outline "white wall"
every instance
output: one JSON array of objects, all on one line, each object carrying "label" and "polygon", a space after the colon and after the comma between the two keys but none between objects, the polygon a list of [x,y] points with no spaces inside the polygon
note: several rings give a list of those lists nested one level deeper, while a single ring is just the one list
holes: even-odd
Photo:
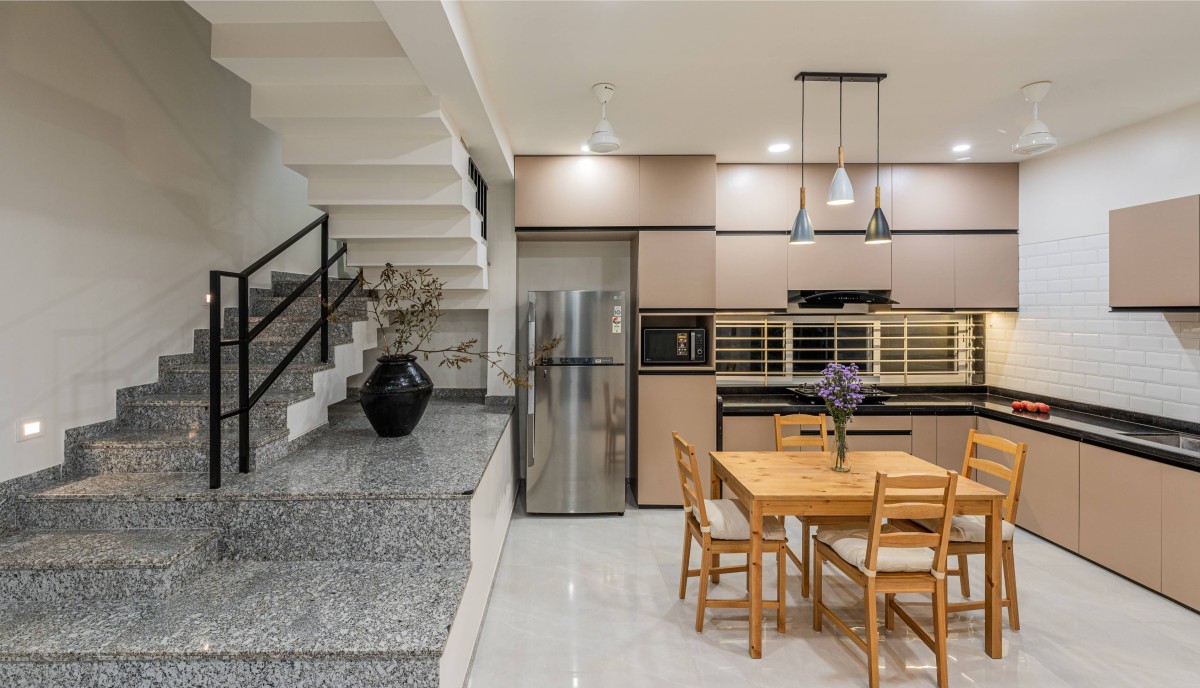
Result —
[{"label": "white wall", "polygon": [[1112,209],[1200,193],[1200,105],[1196,105],[1056,151],[1020,165],[1020,313],[989,315],[987,383],[1029,392],[1200,422],[1200,314],[1110,313],[1108,307],[1108,212]]},{"label": "white wall", "polygon": [[[510,182],[503,185],[490,185],[488,195],[488,244],[490,308],[488,314],[488,344],[493,349],[500,347],[505,351],[519,353],[516,334],[518,313],[517,258],[518,250],[515,233],[514,198],[514,184]],[[487,395],[492,396],[508,396],[516,394],[513,388],[506,383],[493,371],[487,379]],[[513,362],[510,358],[505,364],[508,371],[514,370]]]},{"label": "white wall", "polygon": [[[249,118],[249,86],[209,59],[209,25],[183,3],[0,3],[0,242],[7,258],[0,289],[0,481],[62,462],[64,429],[114,417],[114,390],[156,380],[158,355],[191,351],[192,329],[206,325],[207,270],[215,268],[241,269],[318,215],[307,205],[305,179],[280,165],[280,142],[274,134]],[[33,416],[44,418],[48,432],[41,438],[15,443],[15,422]],[[312,270],[315,252],[298,249],[275,268]]]}]

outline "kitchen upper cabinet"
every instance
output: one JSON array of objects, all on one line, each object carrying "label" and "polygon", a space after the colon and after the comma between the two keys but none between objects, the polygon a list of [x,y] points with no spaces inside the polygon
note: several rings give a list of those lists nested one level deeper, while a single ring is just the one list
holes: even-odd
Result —
[{"label": "kitchen upper cabinet", "polygon": [[[1162,582],[1163,535],[1162,530],[1162,464],[1153,461],[1082,443],[1080,450],[1080,520],[1079,553],[1154,590],[1160,590]],[[1184,547],[1196,537],[1192,531],[1182,540],[1167,543],[1172,547]]]},{"label": "kitchen upper cabinet", "polygon": [[[894,234],[891,253],[892,269],[891,298],[899,303],[893,307],[899,309],[947,309],[956,307],[955,294],[956,273],[955,266],[956,242],[957,236],[944,234],[938,235],[910,235]],[[1013,265],[1014,277],[1017,268]]]},{"label": "kitchen upper cabinet", "polygon": [[1109,211],[1109,305],[1114,308],[1200,307],[1200,195],[1186,197]]},{"label": "kitchen upper cabinet", "polygon": [[747,235],[730,234],[716,236],[716,308],[721,309],[787,309],[788,272],[787,235]]},{"label": "kitchen upper cabinet", "polygon": [[637,227],[639,223],[640,195],[640,158],[636,156],[546,156],[542,157],[516,157],[515,162],[515,226],[522,227],[570,228],[577,227]]},{"label": "kitchen upper cabinet", "polygon": [[790,198],[795,195],[798,208],[799,185],[790,189],[788,175],[788,166],[780,164],[721,164],[717,166],[716,215],[716,227],[718,231],[789,231],[794,218],[795,210],[789,216]]},{"label": "kitchen upper cabinet", "polygon": [[646,230],[638,233],[637,283],[639,308],[712,309],[716,304],[716,236],[713,230]]},{"label": "kitchen upper cabinet", "polygon": [[1018,166],[1014,163],[992,164],[896,164],[891,166],[892,199],[892,213],[888,216],[893,230],[1012,230],[1018,228]]},{"label": "kitchen upper cabinet", "polygon": [[639,505],[680,505],[682,501],[680,481],[675,462],[671,433],[676,431],[688,442],[694,445],[702,477],[701,483],[707,495],[710,471],[710,452],[716,447],[716,388],[715,375],[643,375],[638,375],[637,434],[637,501]]},{"label": "kitchen upper cabinet", "polygon": [[1200,544],[1195,534],[1200,531],[1200,488],[1200,472],[1162,465],[1162,542],[1169,544],[1162,551],[1162,593],[1200,611]]},{"label": "kitchen upper cabinet", "polygon": [[716,223],[716,200],[717,168],[715,156],[641,156],[640,162],[639,223],[641,227],[713,227]]},{"label": "kitchen upper cabinet", "polygon": [[[977,423],[978,432],[1003,437],[1012,441],[1027,443],[1027,454],[1017,514],[1017,525],[1072,551],[1080,551],[1080,442],[986,418],[978,418]],[[1011,460],[1002,460],[1000,454],[982,447],[978,455],[1011,466]],[[958,464],[953,470],[962,470],[961,457],[965,447],[964,435]],[[980,481],[988,484],[991,480],[985,477]],[[1003,484],[990,483],[999,489]]]},{"label": "kitchen upper cabinet", "polygon": [[[874,189],[876,185],[876,168],[874,164],[847,164],[846,169],[854,190],[855,202],[851,204],[830,206],[826,202],[827,194],[836,169],[835,164],[808,164],[804,166],[803,182],[807,190],[807,207],[816,232],[829,231],[865,231],[874,209]],[[788,187],[792,192],[788,195],[787,226],[788,230],[799,209],[799,190],[801,186],[801,165],[788,165]],[[881,188],[881,207],[890,221],[892,215],[893,199],[891,165],[881,165],[879,173],[879,184]]]},{"label": "kitchen upper cabinet", "polygon": [[865,244],[863,235],[817,235],[815,244],[788,245],[788,290],[886,290],[891,288],[891,244]]},{"label": "kitchen upper cabinet", "polygon": [[1018,236],[1014,234],[954,234],[954,302],[956,308],[985,310],[1014,309],[1019,308],[1019,295],[1018,280],[1019,273]]}]

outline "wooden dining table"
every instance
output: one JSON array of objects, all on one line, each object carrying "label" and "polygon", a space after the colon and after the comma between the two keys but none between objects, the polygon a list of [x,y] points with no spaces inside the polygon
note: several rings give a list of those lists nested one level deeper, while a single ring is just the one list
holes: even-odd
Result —
[{"label": "wooden dining table", "polygon": [[[714,475],[734,497],[749,520],[751,533],[751,552],[748,558],[748,584],[750,600],[749,649],[752,658],[762,658],[762,543],[764,518],[772,516],[870,516],[876,473],[881,471],[891,474],[944,473],[946,469],[904,452],[892,451],[848,452],[850,472],[836,472],[831,469],[830,453],[825,452],[717,451],[710,453]],[[984,648],[989,657],[1002,658],[1001,611],[1001,562],[1003,493],[972,480],[959,478],[954,513],[985,516],[985,619]]]}]

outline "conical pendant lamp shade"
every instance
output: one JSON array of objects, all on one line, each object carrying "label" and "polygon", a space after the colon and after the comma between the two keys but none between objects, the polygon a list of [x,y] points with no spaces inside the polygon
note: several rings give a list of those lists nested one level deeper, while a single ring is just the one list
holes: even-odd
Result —
[{"label": "conical pendant lamp shade", "polygon": [[870,219],[866,230],[865,243],[872,244],[890,243],[892,240],[890,226],[880,206],[880,187],[876,187],[876,202],[874,211]]},{"label": "conical pendant lamp shade", "polygon": [[797,215],[792,226],[789,240],[789,244],[808,244],[815,243],[815,237],[814,228],[805,205],[805,190],[802,186],[801,191],[801,205]]},{"label": "conical pendant lamp shade", "polygon": [[852,186],[845,168],[839,165],[835,172],[833,180],[830,186],[827,198],[827,204],[832,205],[842,205],[854,203],[854,195]]}]

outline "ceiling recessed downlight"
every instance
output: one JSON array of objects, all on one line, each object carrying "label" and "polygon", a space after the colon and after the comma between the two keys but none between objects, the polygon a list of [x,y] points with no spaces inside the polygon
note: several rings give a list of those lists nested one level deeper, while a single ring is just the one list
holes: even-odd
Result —
[{"label": "ceiling recessed downlight", "polygon": [[791,146],[789,143],[778,143],[772,144],[768,146],[768,151],[772,153],[781,153],[790,150]]},{"label": "ceiling recessed downlight", "polygon": [[584,152],[590,152],[589,146],[586,143],[581,146],[581,151]]},{"label": "ceiling recessed downlight", "polygon": [[952,147],[952,151],[958,153],[966,152],[971,148],[970,144],[959,144]]},{"label": "ceiling recessed downlight", "polygon": [[966,156],[962,157],[956,158],[956,161],[962,162],[971,160],[971,156]]}]

